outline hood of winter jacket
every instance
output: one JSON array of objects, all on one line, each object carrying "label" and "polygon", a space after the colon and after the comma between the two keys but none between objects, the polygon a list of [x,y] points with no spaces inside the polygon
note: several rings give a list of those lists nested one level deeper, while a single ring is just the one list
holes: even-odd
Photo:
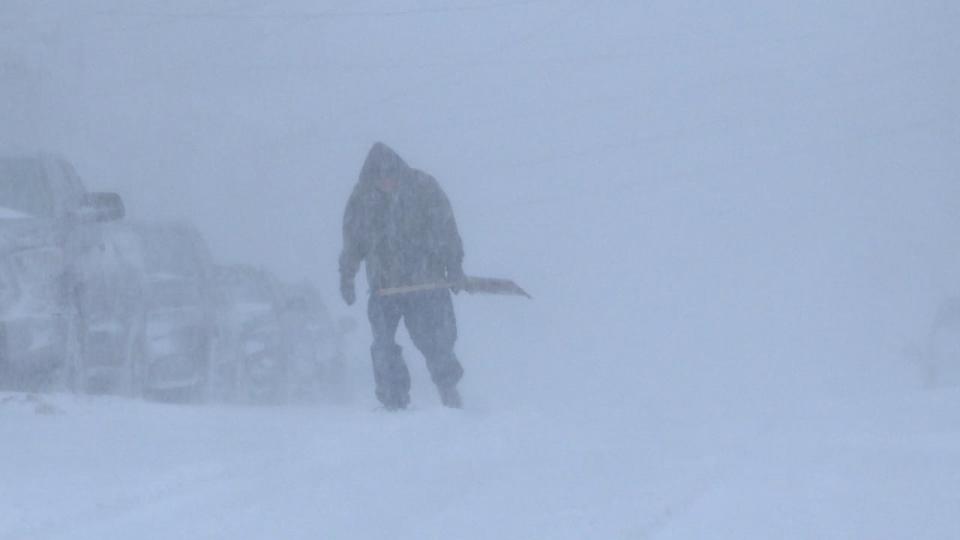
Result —
[{"label": "hood of winter jacket", "polygon": [[384,143],[376,142],[369,152],[362,167],[359,179],[360,184],[369,184],[381,178],[392,176],[396,178],[407,176],[409,174],[410,168],[399,155]]}]

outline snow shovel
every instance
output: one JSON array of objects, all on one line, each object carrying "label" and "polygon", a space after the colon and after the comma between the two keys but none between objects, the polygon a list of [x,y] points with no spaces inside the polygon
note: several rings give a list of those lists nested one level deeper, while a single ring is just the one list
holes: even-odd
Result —
[{"label": "snow shovel", "polygon": [[424,284],[377,289],[376,294],[380,296],[388,296],[408,293],[459,287],[470,294],[477,293],[522,296],[533,299],[528,293],[511,280],[495,278],[468,277],[462,282],[439,282]]}]

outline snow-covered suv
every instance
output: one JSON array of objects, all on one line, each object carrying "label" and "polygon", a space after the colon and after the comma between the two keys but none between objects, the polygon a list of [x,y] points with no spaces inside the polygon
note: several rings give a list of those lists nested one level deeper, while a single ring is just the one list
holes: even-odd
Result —
[{"label": "snow-covered suv", "polygon": [[209,373],[217,337],[216,318],[212,284],[213,264],[205,239],[192,225],[178,223],[128,223],[113,234],[113,242],[138,274],[138,298],[130,300],[139,304],[135,323],[143,327],[132,332],[136,351],[133,355],[134,394],[166,401],[198,401],[207,398]]},{"label": "snow-covered suv", "polygon": [[62,158],[48,155],[24,155],[20,156],[0,156],[0,387],[30,389],[45,388],[58,381],[76,383],[83,352],[81,312],[79,302],[83,284],[78,262],[97,245],[98,224],[122,218],[124,213],[123,200],[115,193],[88,193],[71,164]]}]

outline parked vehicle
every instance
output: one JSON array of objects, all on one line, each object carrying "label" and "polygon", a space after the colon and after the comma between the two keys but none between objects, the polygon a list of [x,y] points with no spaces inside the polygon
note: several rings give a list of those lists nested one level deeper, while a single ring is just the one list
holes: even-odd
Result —
[{"label": "parked vehicle", "polygon": [[288,399],[289,381],[288,351],[284,338],[280,310],[282,298],[279,284],[274,277],[264,270],[244,265],[218,267],[217,278],[221,309],[222,338],[217,373],[226,398],[234,401],[257,403],[279,403]]},{"label": "parked vehicle", "polygon": [[100,223],[120,219],[124,213],[123,203],[119,195],[111,193],[89,193],[69,162],[59,157],[44,155],[0,157],[0,297],[0,386],[15,389],[41,389],[65,383],[79,389],[85,384],[82,368],[84,324],[79,301],[83,285],[79,264],[82,258],[89,256],[98,241]]},{"label": "parked vehicle", "polygon": [[352,320],[343,320],[335,324],[322,300],[321,294],[313,285],[305,283],[285,286],[281,313],[284,341],[287,345],[292,376],[291,393],[293,398],[299,401],[332,401],[343,397],[345,363],[343,342],[345,334],[352,330]]},{"label": "parked vehicle", "polygon": [[80,269],[83,285],[80,296],[80,309],[84,322],[82,340],[84,344],[83,369],[86,392],[108,393],[138,396],[143,389],[138,377],[137,365],[143,353],[145,312],[141,238],[125,223],[105,224],[101,229],[100,244],[81,260]]},{"label": "parked vehicle", "polygon": [[[122,339],[104,342],[111,358],[123,358],[111,365],[119,375],[113,379],[129,380],[132,394],[165,401],[197,401],[205,398],[216,340],[218,335],[213,292],[213,265],[206,243],[198,231],[190,225],[175,223],[146,224],[134,223],[109,231],[109,244],[123,262],[114,268],[113,277],[123,276],[124,286],[115,288],[113,292],[104,291],[105,297],[94,294],[92,300],[111,307],[103,310],[118,325],[123,328]],[[131,269],[134,277],[128,277]]]}]

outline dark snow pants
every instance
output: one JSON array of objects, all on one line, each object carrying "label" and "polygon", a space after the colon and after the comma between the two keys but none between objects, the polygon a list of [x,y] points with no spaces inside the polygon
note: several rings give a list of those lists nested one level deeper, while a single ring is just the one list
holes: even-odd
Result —
[{"label": "dark snow pants", "polygon": [[438,388],[448,388],[456,385],[464,373],[453,349],[458,334],[450,290],[439,290],[410,293],[383,297],[372,293],[368,305],[368,316],[372,327],[373,341],[371,351],[376,387],[376,396],[386,408],[403,408],[409,403],[410,375],[402,356],[402,351],[395,341],[395,334],[402,317],[412,341],[424,356],[432,379]]}]

